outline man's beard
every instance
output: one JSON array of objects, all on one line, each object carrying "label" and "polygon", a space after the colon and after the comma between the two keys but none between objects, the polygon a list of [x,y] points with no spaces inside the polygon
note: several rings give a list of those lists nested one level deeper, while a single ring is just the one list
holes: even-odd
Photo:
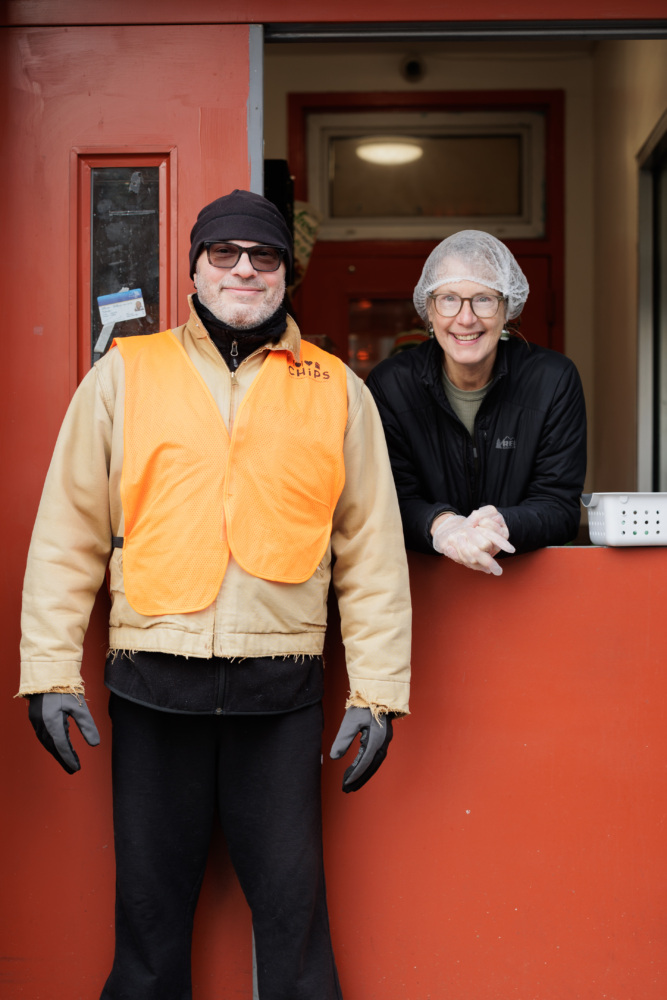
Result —
[{"label": "man's beard", "polygon": [[[220,283],[211,283],[204,279],[201,273],[197,271],[197,293],[199,300],[215,317],[228,326],[240,330],[248,330],[258,327],[272,316],[282,304],[285,293],[285,276],[273,287],[268,289],[259,302],[243,303],[231,303],[222,299],[218,291]],[[258,277],[247,279],[234,278],[234,285],[267,290],[266,284]]]}]

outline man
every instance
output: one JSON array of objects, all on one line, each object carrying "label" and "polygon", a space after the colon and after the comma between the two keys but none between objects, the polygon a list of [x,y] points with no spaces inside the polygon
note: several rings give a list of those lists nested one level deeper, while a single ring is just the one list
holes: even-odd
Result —
[{"label": "man", "polygon": [[351,690],[331,756],[341,757],[361,732],[360,752],[344,776],[344,791],[356,790],[379,768],[392,735],[391,717],[408,711],[410,607],[406,563],[399,514],[381,424],[368,390],[339,360],[302,341],[282,302],[292,261],[292,239],[280,212],[261,196],[237,190],[202,209],[191,233],[190,267],[196,289],[187,323],[172,332],[121,339],[84,379],[71,402],[52,460],[30,547],[24,594],[21,686],[37,736],[68,772],[80,768],[66,729],[71,715],[90,744],[100,741],[84,699],[79,664],[89,613],[108,566],[112,605],[105,681],[110,694],[117,887],[115,960],[101,997],[107,1000],[183,1000],[190,997],[191,926],[217,810],[234,866],[252,911],[261,1000],[333,1000],[341,997],[330,940],[322,866],[320,795],[322,662],[327,593],[333,567]]}]

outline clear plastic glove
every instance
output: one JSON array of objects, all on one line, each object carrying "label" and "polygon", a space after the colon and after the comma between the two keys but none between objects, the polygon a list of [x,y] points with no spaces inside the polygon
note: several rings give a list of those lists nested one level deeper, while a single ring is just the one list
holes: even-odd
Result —
[{"label": "clear plastic glove", "polygon": [[391,714],[383,714],[378,719],[374,718],[370,708],[356,707],[348,707],[337,735],[331,748],[330,755],[332,759],[338,759],[346,753],[357,734],[361,734],[360,748],[353,762],[344,773],[342,787],[344,792],[356,791],[363,786],[378,769],[386,756],[388,745],[393,735]]},{"label": "clear plastic glove", "polygon": [[502,568],[493,557],[501,550],[511,554],[516,550],[508,540],[509,532],[503,517],[492,504],[474,511],[467,517],[453,514],[443,518],[436,526],[433,532],[433,547],[439,552],[456,562],[469,568],[498,576],[502,574]]},{"label": "clear plastic glove", "polygon": [[48,692],[29,696],[29,718],[38,738],[42,744],[68,773],[74,773],[80,769],[80,760],[71,743],[69,735],[69,717],[73,717],[88,745],[94,746],[100,744],[100,737],[95,723],[83,698],[67,693]]}]

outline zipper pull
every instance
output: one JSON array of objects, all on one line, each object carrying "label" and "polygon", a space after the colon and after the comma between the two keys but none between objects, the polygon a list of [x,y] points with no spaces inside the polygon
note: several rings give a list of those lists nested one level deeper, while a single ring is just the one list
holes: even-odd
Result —
[{"label": "zipper pull", "polygon": [[236,360],[238,357],[238,344],[237,340],[233,340],[231,346],[230,355],[234,360],[233,364],[235,369],[238,367],[238,361]]}]

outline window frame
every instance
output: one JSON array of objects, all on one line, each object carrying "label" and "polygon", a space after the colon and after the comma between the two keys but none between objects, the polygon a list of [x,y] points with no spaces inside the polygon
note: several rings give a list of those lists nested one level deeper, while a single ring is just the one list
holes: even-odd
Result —
[{"label": "window frame", "polygon": [[70,316],[76,320],[72,324],[74,342],[72,348],[76,357],[77,382],[81,380],[92,365],[91,350],[91,240],[92,236],[91,179],[93,169],[108,167],[157,167],[159,172],[159,329],[166,329],[175,323],[177,314],[176,285],[177,217],[176,212],[177,154],[176,147],[135,146],[110,146],[105,148],[85,147],[73,147],[70,156],[70,276]]},{"label": "window frame", "polygon": [[[484,108],[452,111],[442,108],[424,109],[410,109],[311,113],[307,119],[307,161],[309,200],[322,218],[318,239],[323,240],[384,239],[390,232],[392,239],[439,239],[463,229],[482,229],[501,239],[538,239],[544,237],[546,224],[544,199],[546,126],[544,112],[526,109]],[[518,179],[521,186],[522,213],[514,216],[482,215],[462,215],[417,217],[389,216],[370,218],[336,217],[331,214],[330,168],[331,140],[344,137],[386,136],[393,133],[413,137],[490,137],[521,136],[521,156]]]}]

